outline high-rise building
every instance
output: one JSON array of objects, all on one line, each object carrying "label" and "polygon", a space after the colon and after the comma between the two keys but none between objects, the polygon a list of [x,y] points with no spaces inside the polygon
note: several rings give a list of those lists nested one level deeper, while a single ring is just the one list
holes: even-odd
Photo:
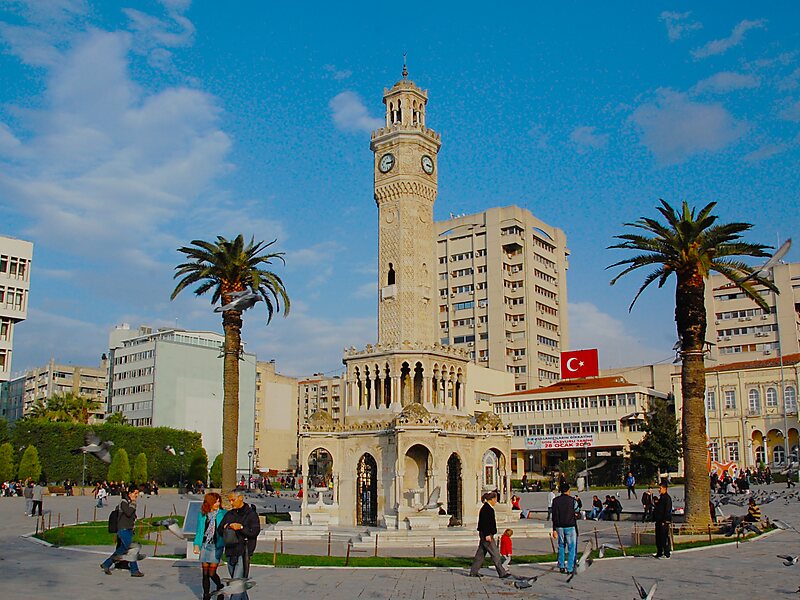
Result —
[{"label": "high-rise building", "polygon": [[344,396],[344,390],[345,382],[338,376],[329,379],[320,374],[316,374],[310,378],[301,379],[298,383],[298,421],[301,427],[316,410],[324,410],[329,413],[335,423],[341,423],[343,418],[342,411],[342,400]]},{"label": "high-rise building", "polygon": [[785,355],[800,353],[800,263],[777,264],[772,270],[772,278],[781,293],[777,294],[762,286],[756,286],[769,306],[769,310],[765,311],[722,275],[713,275],[707,280],[705,300],[707,315],[707,330],[706,339],[712,343],[708,366],[759,360],[777,356],[781,353]]},{"label": "high-rise building", "polygon": [[256,396],[254,441],[255,449],[254,466],[259,469],[278,470],[297,470],[298,424],[298,379],[277,373],[275,360],[267,362],[261,361],[256,362]]},{"label": "high-rise building", "polygon": [[566,275],[569,253],[564,232],[539,220],[528,210],[515,206],[490,209],[477,214],[458,216],[436,224],[438,235],[438,308],[437,337],[443,345],[450,345],[466,350],[473,361],[483,366],[514,373],[516,391],[548,385],[560,379],[560,351],[568,349],[568,328]]},{"label": "high-rise building", "polygon": [[24,375],[23,416],[39,401],[45,402],[54,396],[70,393],[99,403],[97,409],[91,412],[90,420],[103,417],[105,410],[105,402],[107,383],[107,367],[105,355],[100,365],[95,367],[59,364],[52,358],[46,366],[28,370]]},{"label": "high-rise building", "polygon": [[[108,413],[122,413],[127,422],[135,426],[162,426],[201,432],[202,442],[211,462],[222,451],[223,362],[222,357],[223,335],[211,332],[198,332],[167,328],[153,332],[149,327],[132,330],[125,323],[111,331],[110,338],[108,379],[109,383]],[[248,452],[254,452],[254,438],[256,379],[256,356],[245,351],[239,364],[239,427],[237,469],[243,473],[249,469]]]},{"label": "high-rise building", "polygon": [[0,382],[10,380],[14,329],[16,323],[24,320],[27,316],[30,275],[33,251],[33,243],[9,237],[0,236]]}]

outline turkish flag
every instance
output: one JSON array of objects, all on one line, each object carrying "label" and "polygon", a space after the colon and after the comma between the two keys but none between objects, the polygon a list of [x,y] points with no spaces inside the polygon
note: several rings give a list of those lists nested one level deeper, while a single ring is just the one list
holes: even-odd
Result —
[{"label": "turkish flag", "polygon": [[561,379],[569,379],[599,376],[598,357],[598,353],[597,349],[586,349],[566,352],[561,352]]}]

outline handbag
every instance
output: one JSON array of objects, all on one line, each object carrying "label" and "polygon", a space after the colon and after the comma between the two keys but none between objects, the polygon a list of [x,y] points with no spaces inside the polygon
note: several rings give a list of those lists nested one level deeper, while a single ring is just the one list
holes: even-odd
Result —
[{"label": "handbag", "polygon": [[240,541],[240,538],[236,530],[227,527],[223,529],[222,534],[223,541],[225,546],[231,546],[238,545]]}]

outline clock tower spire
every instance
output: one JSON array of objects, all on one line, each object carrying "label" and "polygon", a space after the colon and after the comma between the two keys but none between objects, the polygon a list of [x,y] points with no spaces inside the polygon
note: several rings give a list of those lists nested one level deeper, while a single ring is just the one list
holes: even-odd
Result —
[{"label": "clock tower spire", "polygon": [[432,306],[436,296],[436,244],[433,223],[433,207],[437,193],[437,154],[441,145],[440,135],[426,126],[426,109],[428,94],[409,80],[404,56],[403,78],[390,89],[384,89],[385,125],[372,133],[370,149],[374,152],[374,197],[377,203],[379,220],[379,298],[378,343],[391,348],[407,341],[430,345],[437,341],[435,313]]}]

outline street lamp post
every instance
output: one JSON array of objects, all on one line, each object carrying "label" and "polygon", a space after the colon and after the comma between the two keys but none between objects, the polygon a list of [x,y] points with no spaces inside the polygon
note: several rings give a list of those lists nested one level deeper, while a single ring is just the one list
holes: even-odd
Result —
[{"label": "street lamp post", "polygon": [[253,470],[253,451],[249,450],[247,454],[248,456],[248,462],[249,468],[247,482],[247,490],[250,491],[251,489],[251,482]]},{"label": "street lamp post", "polygon": [[178,453],[181,458],[180,459],[180,464],[179,487],[179,493],[181,492],[180,491],[183,486],[182,481],[184,473],[184,461],[185,451],[182,450],[178,452]]}]

